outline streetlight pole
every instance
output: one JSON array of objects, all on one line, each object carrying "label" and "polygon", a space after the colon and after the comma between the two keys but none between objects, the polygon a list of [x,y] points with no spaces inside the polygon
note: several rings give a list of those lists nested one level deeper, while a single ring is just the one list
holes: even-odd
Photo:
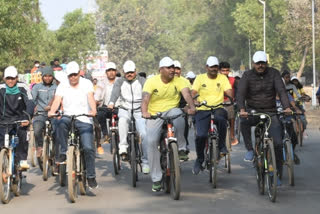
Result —
[{"label": "streetlight pole", "polygon": [[260,3],[263,4],[264,10],[263,15],[263,19],[264,35],[264,51],[266,54],[266,5],[265,0],[263,1],[264,0],[259,0]]},{"label": "streetlight pole", "polygon": [[313,50],[313,83],[312,100],[312,106],[315,107],[316,105],[316,72],[315,55],[315,27],[314,23],[315,9],[315,2],[316,1],[312,0],[312,36],[313,46],[312,44]]}]

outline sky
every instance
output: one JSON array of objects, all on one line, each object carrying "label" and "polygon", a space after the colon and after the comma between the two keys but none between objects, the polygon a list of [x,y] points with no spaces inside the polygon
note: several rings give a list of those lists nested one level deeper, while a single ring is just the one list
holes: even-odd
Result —
[{"label": "sky", "polygon": [[55,30],[59,29],[59,28],[63,22],[63,17],[66,13],[71,12],[76,9],[82,8],[84,12],[88,12],[88,6],[89,0],[40,0],[40,8],[43,16],[47,22],[48,24],[48,28],[51,30]]}]

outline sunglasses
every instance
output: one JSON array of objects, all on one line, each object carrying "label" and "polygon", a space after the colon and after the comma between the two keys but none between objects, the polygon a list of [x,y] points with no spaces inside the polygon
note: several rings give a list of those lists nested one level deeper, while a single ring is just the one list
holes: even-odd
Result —
[{"label": "sunglasses", "polygon": [[75,77],[79,74],[77,73],[72,74],[68,75],[68,78]]},{"label": "sunglasses", "polygon": [[266,65],[268,63],[261,61],[254,64],[258,65]]},{"label": "sunglasses", "polygon": [[130,74],[130,75],[136,73],[134,72],[126,72],[125,75]]},{"label": "sunglasses", "polygon": [[6,80],[15,80],[17,78],[15,77],[6,77]]}]

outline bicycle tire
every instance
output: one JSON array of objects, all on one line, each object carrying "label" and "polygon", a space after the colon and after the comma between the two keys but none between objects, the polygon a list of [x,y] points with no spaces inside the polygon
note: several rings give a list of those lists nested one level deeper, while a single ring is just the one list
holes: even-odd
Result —
[{"label": "bicycle tire", "polygon": [[117,142],[116,138],[117,138],[116,134],[113,132],[112,131],[111,142],[113,149],[113,166],[115,175],[118,175],[119,174],[120,166],[120,157],[118,149]]},{"label": "bicycle tire", "polygon": [[239,116],[237,115],[235,120],[236,128],[236,132],[235,130],[236,136],[236,137],[239,143],[240,143],[241,139],[241,121]]},{"label": "bicycle tire", "polygon": [[215,188],[217,187],[217,175],[218,159],[218,154],[217,143],[216,139],[211,139],[212,146],[211,147],[211,151],[212,153],[210,161],[211,161],[211,168],[210,166],[212,173],[211,171],[212,183],[212,187]]},{"label": "bicycle tire", "polygon": [[274,147],[273,142],[272,140],[268,140],[268,145],[266,149],[265,155],[266,155],[265,159],[266,161],[266,165],[267,173],[265,173],[266,179],[267,190],[270,201],[274,202],[276,201],[277,191],[277,175],[276,160]]},{"label": "bicycle tire", "polygon": [[15,180],[12,183],[12,191],[14,194],[14,195],[18,197],[19,195],[20,197],[21,192],[22,180],[22,176],[21,172],[17,171],[16,174]]},{"label": "bicycle tire", "polygon": [[135,138],[134,134],[131,134],[130,137],[130,149],[131,149],[130,153],[130,157],[131,173],[131,183],[133,187],[136,187],[137,177],[137,168],[136,151],[135,142]]},{"label": "bicycle tire", "polygon": [[232,151],[231,146],[231,140],[230,133],[230,129],[229,127],[227,128],[226,141],[227,153],[225,156],[225,168],[226,168],[228,173],[230,174],[231,172],[231,149]]},{"label": "bicycle tire", "polygon": [[87,186],[86,169],[84,157],[84,155],[85,154],[81,153],[80,158],[80,175],[78,183],[79,183],[79,191],[81,195],[86,195]]},{"label": "bicycle tire", "polygon": [[168,145],[170,146],[169,152],[169,156],[170,174],[170,189],[171,195],[174,200],[179,200],[180,196],[181,187],[180,168],[180,162],[178,152],[178,147],[176,142],[172,142]]},{"label": "bicycle tire", "polygon": [[68,192],[69,200],[74,204],[77,196],[77,175],[76,162],[77,160],[75,152],[75,147],[73,146],[69,146],[68,150],[67,161],[68,180]]},{"label": "bicycle tire", "polygon": [[44,181],[46,181],[48,180],[49,168],[49,147],[48,136],[45,136],[44,139],[43,143],[42,160],[42,177]]},{"label": "bicycle tire", "polygon": [[293,186],[295,185],[294,180],[294,157],[293,148],[292,144],[290,140],[286,140],[285,143],[284,147],[285,151],[285,163],[287,167],[288,173],[288,175],[289,185]]},{"label": "bicycle tire", "polygon": [[258,190],[261,195],[263,195],[265,191],[265,187],[264,170],[264,164],[263,159],[264,161],[264,155],[262,146],[259,146],[263,144],[257,142],[260,140],[256,138],[256,143],[255,156],[254,163],[256,171],[256,178],[257,182]]},{"label": "bicycle tire", "polygon": [[[5,204],[9,203],[10,199],[10,194],[11,180],[11,176],[8,176],[7,173],[9,170],[9,159],[8,152],[6,149],[2,149],[0,153],[0,194],[2,203]],[[7,177],[6,178],[6,179],[3,178]],[[5,173],[5,177],[4,175]]]},{"label": "bicycle tire", "polygon": [[302,146],[302,139],[301,135],[302,137],[301,126],[301,121],[299,117],[296,119],[296,125],[295,129],[297,137],[297,141],[299,142],[297,142],[300,147]]},{"label": "bicycle tire", "polygon": [[32,167],[36,167],[37,162],[36,151],[34,136],[34,134],[33,130],[30,130],[29,133],[30,137],[29,142],[29,148],[28,155],[30,156],[31,164]]},{"label": "bicycle tire", "polygon": [[66,184],[66,164],[59,164],[59,183],[61,187],[64,187]]},{"label": "bicycle tire", "polygon": [[299,124],[300,132],[299,139],[300,137],[299,142],[300,147],[304,146],[303,145],[303,134],[304,132],[303,123],[301,119],[299,119]]}]

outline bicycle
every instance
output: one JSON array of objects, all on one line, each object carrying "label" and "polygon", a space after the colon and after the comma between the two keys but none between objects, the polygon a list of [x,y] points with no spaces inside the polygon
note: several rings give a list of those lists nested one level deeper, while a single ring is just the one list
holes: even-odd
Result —
[{"label": "bicycle", "polygon": [[36,148],[34,134],[33,128],[32,124],[30,124],[28,133],[29,139],[28,156],[30,158],[31,162],[31,166],[34,167],[35,167],[38,161],[37,162]]},{"label": "bicycle", "polygon": [[66,117],[71,118],[71,128],[69,132],[69,138],[67,155],[68,187],[68,193],[70,201],[73,203],[76,201],[77,193],[77,185],[82,196],[86,194],[87,185],[86,168],[84,154],[80,141],[80,137],[76,129],[75,124],[76,118],[81,116],[92,117],[91,115],[85,114],[78,115],[63,115]]},{"label": "bicycle", "polygon": [[[21,124],[27,120],[19,120],[13,122],[5,123],[1,122],[0,125],[5,126],[6,130],[4,138],[4,145],[1,149],[0,156],[0,195],[2,203],[6,204],[9,203],[11,194],[10,195],[11,190],[15,196],[20,196],[21,192],[22,182],[22,171],[26,170],[19,170],[18,164],[15,160],[15,156],[16,148],[19,142],[18,135],[17,137],[18,130]],[[9,126],[15,126],[16,130],[12,134],[12,130],[9,134]]]},{"label": "bicycle", "polygon": [[270,201],[275,202],[277,194],[277,173],[275,152],[274,148],[273,139],[270,137],[268,132],[271,124],[271,115],[264,113],[257,113],[253,110],[250,114],[249,112],[248,115],[253,117],[257,116],[259,117],[259,121],[255,129],[255,141],[254,160],[253,162],[256,169],[256,176],[258,187],[259,192],[262,196],[265,191],[265,185],[267,186],[267,190]]},{"label": "bicycle", "polygon": [[[294,186],[294,152],[292,142],[288,132],[288,125],[289,125],[293,122],[290,120],[291,121],[286,120],[286,117],[282,110],[283,109],[278,109],[278,113],[280,116],[280,118],[279,118],[283,125],[284,129],[283,149],[283,165],[286,166],[287,166],[288,173],[289,185]],[[283,174],[283,172],[280,173],[280,178],[282,178]],[[292,113],[295,114],[297,113]]]},{"label": "bicycle", "polygon": [[[196,107],[204,106],[210,109],[210,126],[208,134],[208,138],[206,142],[205,149],[205,168],[209,170],[209,182],[212,183],[212,187],[215,188],[217,187],[217,171],[219,160],[221,159],[219,155],[219,148],[218,144],[219,140],[219,136],[216,124],[215,123],[214,110],[221,106],[226,106],[233,105],[233,103],[221,103],[217,105],[211,106],[207,105],[207,101],[203,101]],[[227,135],[226,141],[227,153],[224,155],[225,159],[225,168],[227,168],[228,173],[231,173],[231,152],[230,154],[231,149],[230,140],[228,136],[228,128],[226,137]]]},{"label": "bicycle", "polygon": [[173,120],[181,116],[185,116],[185,112],[182,113],[174,116],[162,117],[162,113],[157,113],[156,117],[155,115],[147,119],[160,119],[164,121],[162,127],[163,133],[160,139],[159,147],[160,153],[160,163],[162,170],[163,175],[162,178],[162,187],[166,193],[171,193],[171,197],[175,200],[179,200],[181,188],[180,179],[180,162],[178,152],[178,146],[177,139],[174,133]]}]

